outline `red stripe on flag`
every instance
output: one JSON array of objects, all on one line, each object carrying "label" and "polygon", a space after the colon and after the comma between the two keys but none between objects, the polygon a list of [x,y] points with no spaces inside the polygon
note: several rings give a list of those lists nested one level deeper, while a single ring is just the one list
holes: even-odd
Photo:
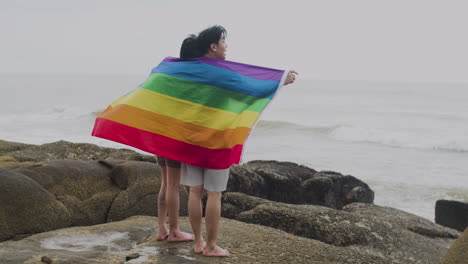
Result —
[{"label": "red stripe on flag", "polygon": [[225,169],[230,167],[233,163],[238,164],[240,161],[243,145],[236,145],[229,149],[210,149],[190,144],[157,134],[141,130],[109,120],[102,118],[97,118],[91,135],[131,146],[156,155],[180,161],[192,165],[210,169]]}]

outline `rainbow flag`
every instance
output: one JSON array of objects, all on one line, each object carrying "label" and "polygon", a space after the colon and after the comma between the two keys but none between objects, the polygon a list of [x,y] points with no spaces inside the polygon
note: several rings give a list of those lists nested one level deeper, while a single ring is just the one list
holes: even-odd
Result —
[{"label": "rainbow flag", "polygon": [[92,135],[131,146],[161,156],[204,168],[215,169],[225,169],[240,162],[245,142],[261,113],[272,99],[286,75],[285,71],[206,57],[190,59],[183,59],[168,57],[153,69],[147,80],[135,89],[116,100],[96,118]]}]

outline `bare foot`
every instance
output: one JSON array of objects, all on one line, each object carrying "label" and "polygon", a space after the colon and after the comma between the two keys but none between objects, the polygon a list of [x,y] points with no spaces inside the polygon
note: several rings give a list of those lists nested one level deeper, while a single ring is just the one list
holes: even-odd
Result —
[{"label": "bare foot", "polygon": [[167,239],[167,241],[172,242],[182,242],[193,241],[194,239],[194,238],[193,234],[188,233],[180,231],[175,231],[177,232],[170,233]]},{"label": "bare foot", "polygon": [[204,249],[205,249],[206,243],[202,238],[200,241],[195,241],[194,246],[194,253],[199,254],[203,253]]},{"label": "bare foot", "polygon": [[168,233],[167,228],[165,227],[161,227],[163,228],[158,228],[157,240],[160,241],[167,239],[169,234]]},{"label": "bare foot", "polygon": [[212,257],[227,257],[229,256],[229,252],[226,250],[218,246],[217,245],[214,249],[210,249],[206,248],[205,249],[203,252],[204,257],[205,256]]},{"label": "bare foot", "polygon": [[168,235],[162,235],[158,233],[157,236],[157,241],[162,241],[167,239],[168,237]]}]

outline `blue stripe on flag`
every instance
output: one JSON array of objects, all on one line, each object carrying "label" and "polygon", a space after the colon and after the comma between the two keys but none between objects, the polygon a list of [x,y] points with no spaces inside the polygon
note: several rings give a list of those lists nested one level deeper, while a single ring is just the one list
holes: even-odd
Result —
[{"label": "blue stripe on flag", "polygon": [[236,92],[261,98],[267,98],[271,100],[279,85],[279,82],[270,80],[259,80],[222,68],[196,61],[183,61],[181,62],[163,62],[153,69],[151,73],[161,73],[197,82],[214,86]]}]

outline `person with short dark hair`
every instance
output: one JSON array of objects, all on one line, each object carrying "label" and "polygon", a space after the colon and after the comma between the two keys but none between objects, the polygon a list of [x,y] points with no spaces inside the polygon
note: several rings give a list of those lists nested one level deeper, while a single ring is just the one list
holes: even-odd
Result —
[{"label": "person with short dark hair", "polygon": [[[225,257],[229,256],[229,252],[217,245],[217,237],[220,215],[221,217],[221,192],[226,190],[227,184],[229,177],[229,168],[225,169],[211,169],[199,167],[184,163],[181,163],[181,184],[190,186],[189,199],[188,205],[190,222],[194,233],[194,253],[202,253],[206,256],[218,256]],[[198,36],[190,35],[183,41],[180,52],[181,59],[187,59],[199,57],[205,57],[226,60],[227,45],[225,41],[227,35],[226,30],[221,26],[217,25],[208,28],[200,32]],[[202,216],[202,207],[201,200],[205,189],[207,192],[207,201],[205,215],[207,238],[206,243],[201,234]],[[294,82],[296,73],[295,71],[290,71],[287,76],[284,85]]]}]

